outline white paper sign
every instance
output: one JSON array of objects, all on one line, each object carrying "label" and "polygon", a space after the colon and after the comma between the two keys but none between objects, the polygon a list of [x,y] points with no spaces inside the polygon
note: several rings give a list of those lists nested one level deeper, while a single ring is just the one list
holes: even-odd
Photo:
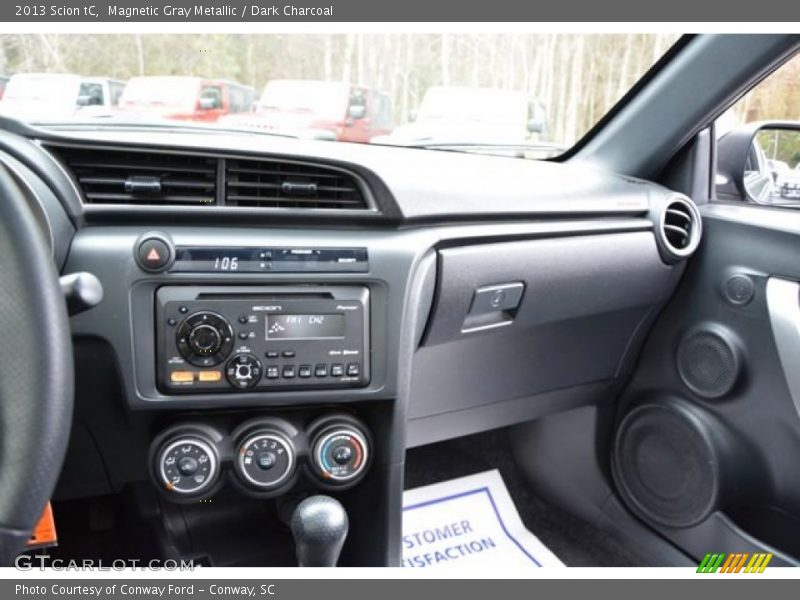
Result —
[{"label": "white paper sign", "polygon": [[509,569],[544,567],[564,567],[563,563],[537,538],[525,528],[498,471],[494,470],[406,491],[404,495],[403,524],[403,567],[434,569],[456,569],[475,568],[484,572],[493,566]]}]

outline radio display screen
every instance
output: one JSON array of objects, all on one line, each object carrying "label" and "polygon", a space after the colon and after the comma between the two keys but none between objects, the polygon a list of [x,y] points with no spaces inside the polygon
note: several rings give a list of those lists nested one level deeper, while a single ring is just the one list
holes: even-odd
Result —
[{"label": "radio display screen", "polygon": [[266,340],[282,339],[303,340],[333,339],[345,337],[345,319],[343,314],[269,314],[266,320]]}]

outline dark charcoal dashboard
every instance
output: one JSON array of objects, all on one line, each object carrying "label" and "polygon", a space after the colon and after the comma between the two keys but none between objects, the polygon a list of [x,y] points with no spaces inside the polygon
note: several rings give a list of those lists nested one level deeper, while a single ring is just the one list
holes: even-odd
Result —
[{"label": "dark charcoal dashboard", "polygon": [[195,131],[94,128],[25,130],[0,135],[0,160],[26,187],[63,274],[96,282],[93,295],[73,285],[71,325],[76,347],[76,414],[70,448],[57,494],[64,499],[157,489],[155,503],[181,504],[184,518],[202,501],[219,493],[224,498],[277,498],[279,504],[321,490],[337,496],[351,515],[352,532],[344,549],[343,565],[398,565],[405,448],[504,426],[612,398],[623,384],[652,321],[671,295],[700,236],[701,220],[691,201],[659,186],[578,166],[473,155]]}]

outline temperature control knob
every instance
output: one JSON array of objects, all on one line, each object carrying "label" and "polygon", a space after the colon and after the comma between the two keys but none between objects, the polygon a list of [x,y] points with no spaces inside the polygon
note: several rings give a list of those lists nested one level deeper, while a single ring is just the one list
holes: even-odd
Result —
[{"label": "temperature control knob", "polygon": [[157,473],[167,492],[188,496],[200,495],[211,487],[216,481],[218,474],[218,462],[216,454],[210,444],[198,438],[188,437],[184,437],[167,443],[157,455]]},{"label": "temperature control knob", "polygon": [[262,367],[260,362],[256,357],[251,354],[239,354],[229,361],[226,368],[226,375],[230,383],[235,387],[239,389],[247,389],[256,385],[261,378],[262,372]]},{"label": "temperature control knob", "polygon": [[208,311],[201,311],[188,316],[180,325],[176,333],[177,346],[181,354],[190,364],[203,367],[215,366],[227,358],[233,347],[233,332],[231,326],[225,318],[215,313]]},{"label": "temperature control knob", "polygon": [[332,484],[339,484],[352,483],[364,474],[369,458],[369,446],[365,435],[357,428],[349,424],[342,424],[332,426],[322,431],[317,437],[313,444],[312,457],[312,465],[317,474],[326,482]]},{"label": "temperature control knob", "polygon": [[273,431],[263,431],[252,435],[241,444],[237,453],[236,468],[237,472],[247,485],[262,490],[267,490],[277,488],[286,482],[294,472],[295,462],[295,455],[292,443],[283,434]]}]

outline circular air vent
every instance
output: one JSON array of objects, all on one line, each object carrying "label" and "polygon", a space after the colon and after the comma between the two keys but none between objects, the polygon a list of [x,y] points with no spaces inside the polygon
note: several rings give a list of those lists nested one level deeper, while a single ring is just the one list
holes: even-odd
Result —
[{"label": "circular air vent", "polygon": [[659,225],[659,235],[665,251],[674,259],[686,258],[694,252],[700,241],[702,226],[700,216],[694,204],[686,198],[674,197],[667,202],[664,210],[661,215]]}]

